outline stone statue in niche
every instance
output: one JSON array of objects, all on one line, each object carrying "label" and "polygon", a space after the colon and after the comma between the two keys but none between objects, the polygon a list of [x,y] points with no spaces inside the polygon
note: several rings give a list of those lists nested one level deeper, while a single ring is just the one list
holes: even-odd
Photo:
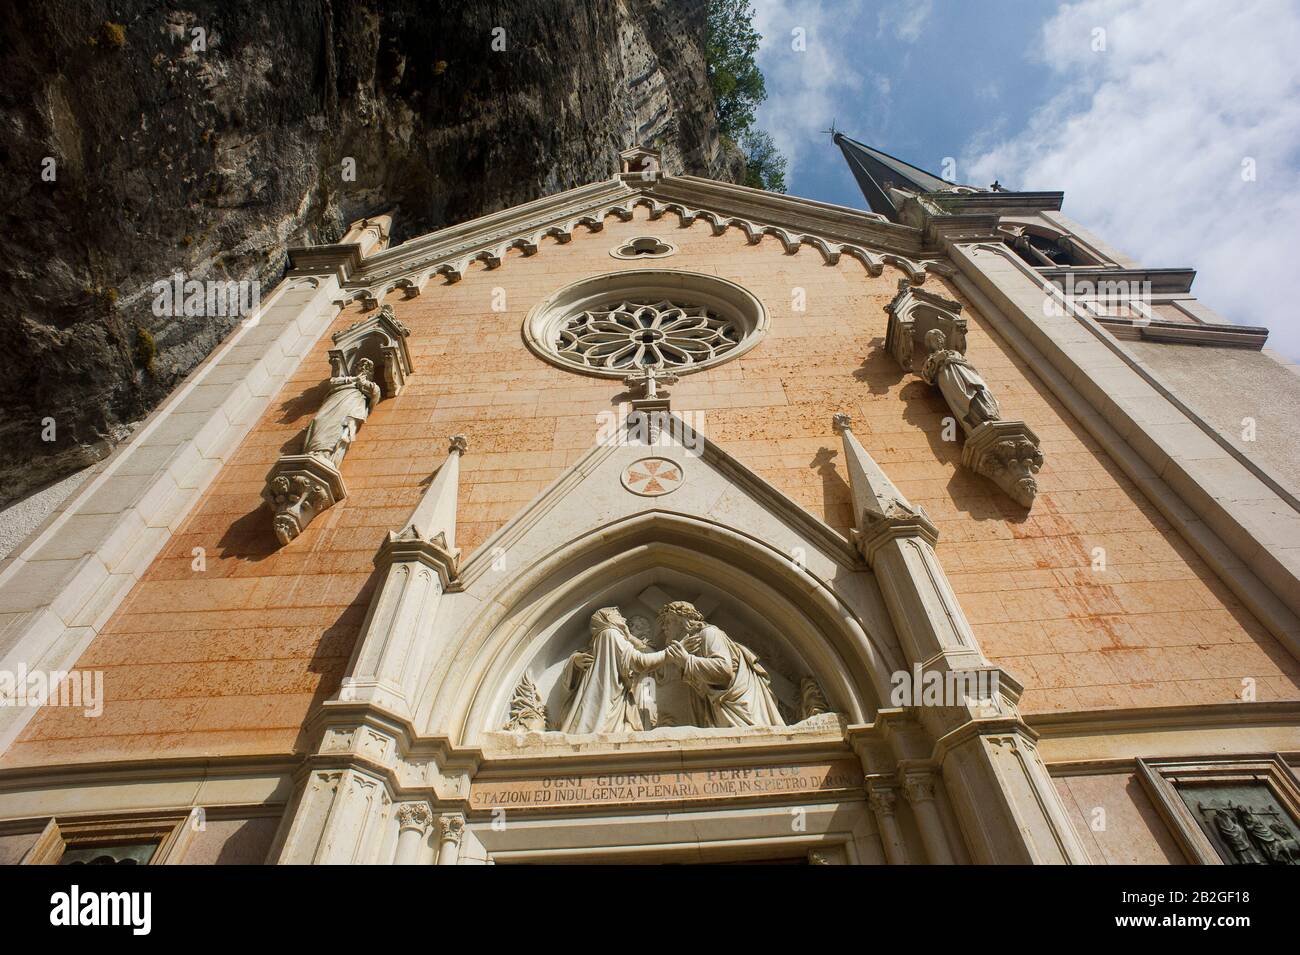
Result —
[{"label": "stone statue in niche", "polygon": [[617,606],[597,610],[590,619],[591,642],[587,650],[574,653],[568,661],[560,681],[573,693],[558,729],[567,734],[613,733],[647,729],[635,694],[641,676],[662,666],[669,656],[666,650],[651,652],[649,646],[634,635]]},{"label": "stone statue in niche", "polygon": [[410,332],[394,315],[391,306],[383,306],[374,314],[331,336],[335,346],[328,351],[331,375],[325,400],[306,430],[302,450],[294,454],[282,454],[268,474],[263,496],[273,509],[273,530],[281,545],[297,538],[320,513],[348,497],[340,466],[361,425],[382,398],[398,395],[413,369],[406,340]]},{"label": "stone statue in niche", "polygon": [[381,391],[374,379],[374,364],[369,358],[361,358],[357,363],[356,374],[331,377],[329,383],[330,389],[320,409],[307,429],[304,439],[303,453],[320,458],[337,468],[341,463],[360,426],[380,399]]},{"label": "stone statue in niche", "polygon": [[666,642],[667,659],[681,668],[683,680],[692,691],[692,711],[696,725],[703,727],[785,726],[768,675],[754,652],[731,639],[721,628],[710,625],[693,605],[684,601],[673,601],[663,605],[657,621],[660,632]]},{"label": "stone statue in niche", "polygon": [[983,424],[998,420],[1000,416],[998,403],[983,378],[962,353],[948,347],[947,336],[941,328],[932,328],[923,336],[927,353],[918,374],[929,383],[937,387],[968,433]]},{"label": "stone statue in niche", "polygon": [[1003,420],[998,403],[981,374],[966,357],[966,319],[961,316],[962,304],[911,286],[907,280],[901,280],[898,293],[886,309],[889,315],[885,346],[905,371],[913,371],[939,391],[965,435],[961,458],[963,465],[992,481],[1021,506],[1030,508],[1038,491],[1036,476],[1045,462],[1038,438],[1024,421]]}]

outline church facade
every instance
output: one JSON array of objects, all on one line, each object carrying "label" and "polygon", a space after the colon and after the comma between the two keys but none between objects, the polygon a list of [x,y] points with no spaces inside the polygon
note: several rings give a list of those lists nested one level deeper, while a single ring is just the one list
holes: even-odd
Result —
[{"label": "church facade", "polygon": [[[336,245],[295,248],[288,275],[248,319],[1,569],[0,859],[10,863],[500,864],[554,862],[901,864],[1300,864],[1300,479],[1283,420],[1300,397],[1294,372],[1262,348],[1267,330],[1228,324],[1190,296],[1190,270],[1144,268],[1060,215],[1061,195],[958,186],[838,135],[870,213],[662,171],[654,150],[630,148],[611,178],[389,247],[390,218],[363,219]],[[1278,388],[1240,388],[1225,368]]]}]

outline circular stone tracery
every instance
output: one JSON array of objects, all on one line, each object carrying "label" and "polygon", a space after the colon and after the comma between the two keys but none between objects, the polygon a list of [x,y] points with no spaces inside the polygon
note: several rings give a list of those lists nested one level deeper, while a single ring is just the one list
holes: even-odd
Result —
[{"label": "circular stone tracery", "polygon": [[557,354],[576,362],[604,369],[631,369],[643,367],[671,368],[677,370],[718,359],[739,344],[740,334],[733,322],[712,313],[704,306],[679,305],[667,300],[650,304],[625,301],[604,309],[586,311],[568,320],[558,333]]},{"label": "circular stone tracery", "polygon": [[528,346],[544,360],[584,374],[620,378],[641,368],[657,368],[677,374],[687,374],[739,356],[756,344],[767,327],[767,314],[758,299],[742,287],[718,277],[686,271],[659,269],[631,269],[587,278],[557,291],[531,310],[522,330]]}]

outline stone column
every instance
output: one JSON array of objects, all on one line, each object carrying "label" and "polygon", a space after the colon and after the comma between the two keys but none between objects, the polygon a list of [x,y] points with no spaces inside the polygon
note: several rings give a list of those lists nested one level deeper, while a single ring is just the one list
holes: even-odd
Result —
[{"label": "stone column", "polygon": [[338,697],[345,702],[370,702],[400,716],[410,716],[427,648],[431,641],[441,596],[458,571],[459,552],[454,543],[460,457],[468,447],[463,436],[452,437],[448,455],[405,527],[399,532],[390,532],[374,561],[385,575],[372,600]]},{"label": "stone column", "polygon": [[944,780],[953,806],[969,844],[975,864],[1090,864],[1089,860],[1036,746],[1036,734],[1015,714],[1012,719],[971,722],[945,738],[940,749]]},{"label": "stone column", "polygon": [[[914,698],[895,703],[913,711],[935,745],[933,755],[975,863],[1087,863],[1087,857],[1037,751],[1034,734],[1017,712],[1020,684],[985,658],[933,550],[939,534],[924,512],[907,501],[853,435],[848,415],[838,414],[833,423],[842,434],[855,511],[854,542],[872,568],[915,678],[938,676],[951,691],[936,705],[915,697],[918,679],[913,679]],[[933,861],[952,862],[953,856],[935,802],[923,798],[914,804],[928,854]],[[988,687],[987,695],[970,691]]]},{"label": "stone column", "polygon": [[410,865],[419,863],[421,850],[433,821],[432,811],[426,802],[404,804],[398,807],[397,816],[399,829],[398,840],[394,861],[394,865]]},{"label": "stone column", "polygon": [[279,860],[283,864],[365,864],[375,862],[392,802],[383,781],[367,773],[350,768],[334,770],[314,770],[306,782]]},{"label": "stone column", "polygon": [[868,785],[868,803],[874,814],[879,828],[882,845],[888,863],[894,865],[908,864],[908,858],[895,812],[896,802],[896,789],[869,780]]},{"label": "stone column", "polygon": [[444,814],[438,817],[439,845],[436,865],[455,865],[458,861],[460,846],[465,826],[465,819],[463,815],[458,814]]},{"label": "stone column", "polygon": [[907,773],[904,777],[904,790],[911,805],[931,864],[942,865],[952,865],[954,860],[935,800],[933,777],[928,773]]}]

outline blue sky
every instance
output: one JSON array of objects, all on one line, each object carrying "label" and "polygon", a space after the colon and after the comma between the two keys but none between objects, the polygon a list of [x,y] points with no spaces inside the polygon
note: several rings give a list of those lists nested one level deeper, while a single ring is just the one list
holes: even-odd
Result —
[{"label": "blue sky", "polygon": [[759,57],[770,95],[757,117],[790,158],[789,193],[862,208],[862,196],[825,130],[832,120],[847,134],[941,175],[945,158],[955,161],[957,181],[986,187],[995,177],[1009,188],[1064,190],[1065,212],[1147,266],[1197,268],[1193,292],[1228,320],[1270,327],[1270,346],[1300,360],[1300,318],[1292,296],[1277,293],[1296,271],[1291,262],[1300,243],[1300,12],[1297,0],[1072,0],[1056,3],[1021,0],[755,0],[757,28],[765,35]]}]

